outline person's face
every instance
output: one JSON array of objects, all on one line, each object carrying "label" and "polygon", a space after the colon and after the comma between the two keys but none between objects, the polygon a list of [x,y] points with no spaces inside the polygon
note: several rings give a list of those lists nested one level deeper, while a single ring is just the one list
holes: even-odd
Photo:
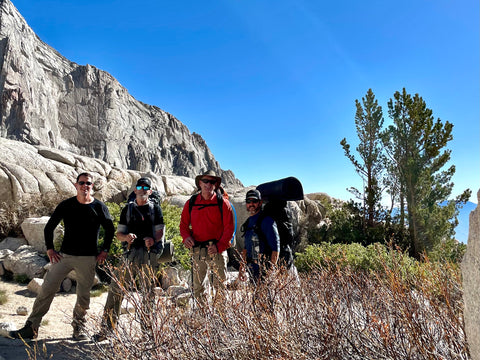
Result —
[{"label": "person's face", "polygon": [[209,176],[205,176],[200,179],[199,184],[202,192],[205,193],[213,193],[215,189],[217,181],[215,178]]},{"label": "person's face", "polygon": [[145,199],[148,199],[148,197],[152,192],[151,187],[145,184],[141,184],[135,187],[134,191],[136,195],[138,199],[138,197]]},{"label": "person's face", "polygon": [[251,198],[246,200],[246,208],[248,212],[252,215],[256,214],[261,209],[262,201],[257,199],[253,199]]},{"label": "person's face", "polygon": [[80,195],[85,196],[89,195],[93,187],[93,180],[90,176],[80,176],[77,182],[76,184],[75,182],[75,187],[77,191],[77,195]]}]

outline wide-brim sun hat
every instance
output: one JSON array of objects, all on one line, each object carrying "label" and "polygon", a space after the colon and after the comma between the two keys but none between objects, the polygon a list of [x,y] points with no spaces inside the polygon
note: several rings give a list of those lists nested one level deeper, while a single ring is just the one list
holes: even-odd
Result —
[{"label": "wide-brim sun hat", "polygon": [[208,171],[200,175],[197,175],[195,179],[195,183],[198,189],[200,189],[200,181],[203,177],[208,176],[216,179],[217,180],[216,187],[217,187],[220,185],[221,181],[221,177],[217,176],[213,170],[208,170]]}]

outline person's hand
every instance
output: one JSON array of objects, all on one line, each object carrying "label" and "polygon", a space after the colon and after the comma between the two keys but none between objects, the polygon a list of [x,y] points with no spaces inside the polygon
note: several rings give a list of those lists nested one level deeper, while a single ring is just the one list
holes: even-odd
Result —
[{"label": "person's hand", "polygon": [[210,255],[214,255],[218,253],[218,250],[216,244],[212,243],[210,244],[209,244],[207,248],[209,256]]},{"label": "person's hand", "polygon": [[145,247],[146,245],[147,249],[149,249],[154,245],[155,241],[152,237],[145,237],[144,239],[145,243]]},{"label": "person's hand", "polygon": [[136,234],[130,233],[125,236],[125,241],[129,244],[127,245],[131,245],[137,237]]},{"label": "person's hand", "polygon": [[192,247],[196,244],[195,243],[194,239],[190,236],[184,240],[183,243],[185,247],[189,249],[194,248]]},{"label": "person's hand", "polygon": [[47,254],[51,263],[53,263],[53,264],[58,262],[62,259],[62,255],[53,249],[48,249],[47,252]]},{"label": "person's hand", "polygon": [[97,255],[96,259],[97,263],[102,264],[104,263],[108,255],[108,252],[104,250]]}]

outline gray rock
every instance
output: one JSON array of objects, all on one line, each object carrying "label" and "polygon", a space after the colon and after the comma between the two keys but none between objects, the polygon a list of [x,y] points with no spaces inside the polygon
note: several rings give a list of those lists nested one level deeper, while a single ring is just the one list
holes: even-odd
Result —
[{"label": "gray rock", "polygon": [[43,267],[46,265],[47,261],[44,256],[42,256],[31,246],[23,245],[14,252],[5,257],[3,261],[3,265],[5,269],[11,272],[15,275],[25,275],[31,279],[38,277],[40,278],[44,276],[45,271]]},{"label": "gray rock", "polygon": [[190,290],[186,287],[177,285],[169,286],[166,292],[167,296],[170,296],[175,297],[181,294],[188,293],[190,294]]},{"label": "gray rock", "polygon": [[[466,337],[467,337],[472,360],[480,360],[480,334],[478,330],[480,327],[480,209],[477,204],[476,209],[470,213],[469,222],[469,231],[467,249],[461,265],[463,281],[463,295],[465,306],[464,312]],[[480,189],[477,194],[478,201],[480,201]]]},{"label": "gray rock", "polygon": [[191,294],[189,293],[185,293],[178,295],[175,299],[175,304],[180,307],[186,307],[189,305],[191,298]]},{"label": "gray rock", "polygon": [[26,307],[25,306],[21,306],[16,309],[16,314],[19,315],[24,316],[28,315],[28,311]]},{"label": "gray rock", "polygon": [[163,270],[163,271],[161,279],[161,283],[162,289],[166,290],[172,286],[174,286],[179,285],[181,281],[180,280],[179,276],[178,269],[174,267],[168,267]]},{"label": "gray rock", "polygon": [[33,278],[29,283],[27,286],[27,289],[31,292],[37,294],[39,293],[42,286],[44,280],[40,278]]},{"label": "gray rock", "polygon": [[0,250],[8,249],[9,250],[14,251],[20,247],[20,246],[28,244],[27,240],[23,238],[19,238],[7,237],[0,242]]},{"label": "gray rock", "polygon": [[[46,253],[46,249],[44,233],[44,229],[49,219],[47,215],[39,218],[29,218],[25,219],[21,225],[22,231],[29,245],[33,246],[35,250],[40,251],[38,252]],[[58,226],[54,232],[54,242],[55,244],[63,234],[63,230],[62,226]]]}]

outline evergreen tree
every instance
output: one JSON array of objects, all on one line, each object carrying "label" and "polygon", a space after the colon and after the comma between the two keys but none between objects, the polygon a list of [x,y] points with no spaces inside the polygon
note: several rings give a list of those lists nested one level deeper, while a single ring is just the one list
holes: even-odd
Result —
[{"label": "evergreen tree", "polygon": [[453,236],[459,207],[468,200],[471,193],[468,189],[455,200],[447,200],[451,194],[453,185],[451,179],[456,170],[453,164],[447,170],[442,170],[450,159],[451,150],[446,149],[447,143],[453,139],[452,132],[453,125],[448,121],[444,123],[438,118],[435,122],[431,111],[423,100],[417,93],[413,98],[404,88],[402,93],[397,91],[388,103],[388,112],[393,122],[384,135],[384,144],[392,165],[392,176],[398,178],[397,187],[390,190],[399,202],[400,221],[408,224],[411,251],[417,257],[425,250],[430,250],[436,244]]},{"label": "evergreen tree", "polygon": [[366,96],[361,101],[355,100],[356,108],[355,122],[357,134],[359,139],[359,145],[355,148],[360,158],[359,160],[350,152],[350,146],[344,138],[340,143],[344,150],[345,154],[350,160],[354,166],[356,171],[361,177],[365,185],[362,192],[355,188],[351,188],[348,190],[364,203],[364,209],[365,223],[368,229],[374,227],[378,220],[382,192],[380,187],[382,175],[384,168],[384,162],[382,156],[382,149],[381,132],[384,120],[381,106],[379,106],[372,89],[368,89]]}]

